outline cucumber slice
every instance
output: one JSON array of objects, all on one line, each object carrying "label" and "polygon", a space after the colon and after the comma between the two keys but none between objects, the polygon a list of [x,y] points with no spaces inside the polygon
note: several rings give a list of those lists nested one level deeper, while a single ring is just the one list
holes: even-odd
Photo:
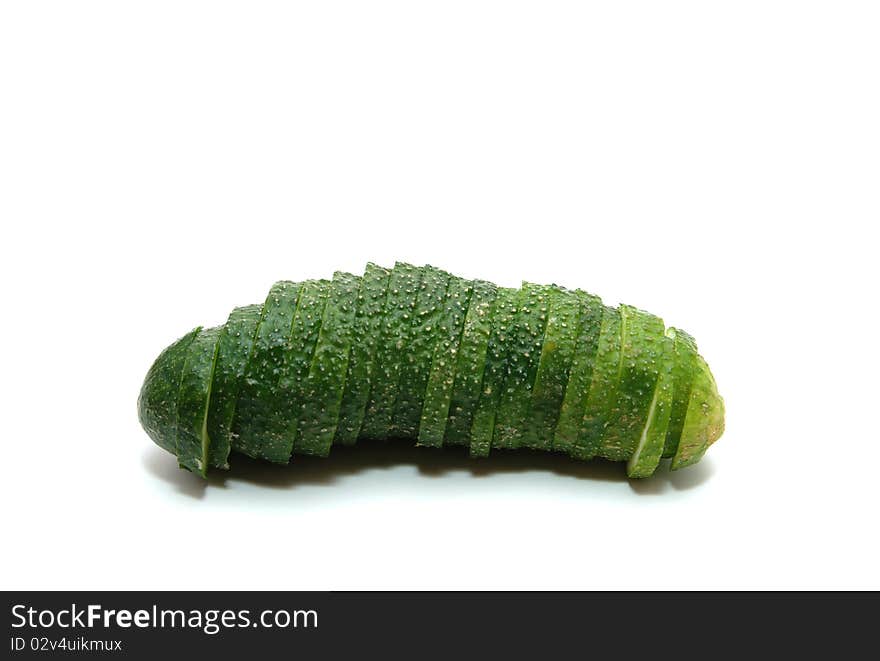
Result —
[{"label": "cucumber slice", "polygon": [[376,358],[375,354],[382,330],[383,310],[386,302],[389,276],[390,272],[386,269],[369,263],[362,278],[354,327],[351,352],[335,437],[335,441],[344,445],[353,445],[356,441],[361,428],[370,391]]},{"label": "cucumber slice", "polygon": [[285,358],[293,320],[302,286],[298,283],[283,281],[274,284],[264,303],[252,350],[241,386],[232,427],[232,449],[251,457],[265,459],[278,463],[289,462],[291,440],[287,428],[279,419],[286,410],[286,398],[278,386],[281,373],[285,367]]},{"label": "cucumber slice", "polygon": [[521,446],[534,447],[536,443],[533,433],[529,433],[529,418],[532,389],[536,378],[548,315],[551,287],[524,282],[520,290],[519,300],[513,324],[512,341],[507,357],[507,374],[498,407],[493,438],[493,447],[504,449],[515,449]]},{"label": "cucumber slice", "polygon": [[328,456],[336,429],[351,347],[351,335],[360,283],[360,277],[346,273],[336,272],[333,279],[328,300],[324,310],[317,342],[305,386],[304,408],[300,436],[300,451],[304,454]]},{"label": "cucumber slice", "polygon": [[552,447],[555,429],[559,416],[576,347],[580,305],[580,300],[575,292],[553,287],[550,293],[549,313],[534,386],[531,397],[530,436],[532,447],[548,450]]},{"label": "cucumber slice", "polygon": [[312,363],[331,284],[329,280],[311,280],[305,282],[298,301],[284,363],[285,368],[278,386],[286,393],[285,422],[288,430],[287,435],[291,440],[291,454],[310,454],[304,445],[302,435],[302,427],[306,404],[305,387]]},{"label": "cucumber slice", "polygon": [[138,414],[140,423],[148,435],[158,446],[171,453],[176,454],[177,400],[182,372],[189,347],[196,335],[200,332],[201,328],[196,328],[176,341],[160,353],[148,371],[138,397]]},{"label": "cucumber slice", "polygon": [[659,464],[663,451],[672,408],[674,379],[673,370],[674,357],[673,340],[663,336],[660,356],[657,362],[659,374],[644,426],[641,433],[635,450],[627,463],[627,475],[632,478],[643,478],[651,476]]},{"label": "cucumber slice", "polygon": [[210,442],[207,426],[208,405],[211,394],[214,367],[217,355],[218,343],[221,327],[204,330],[198,333],[189,347],[182,372],[177,402],[177,454],[179,466],[205,477],[207,471]]},{"label": "cucumber slice", "polygon": [[658,362],[662,357],[665,328],[662,320],[654,315],[628,305],[620,305],[623,330],[622,337],[621,376],[614,413],[607,425],[600,450],[600,455],[613,461],[627,461],[635,451],[645,425],[659,375]]},{"label": "cucumber slice", "polygon": [[576,289],[579,307],[576,344],[559,416],[554,433],[553,450],[571,452],[576,445],[585,411],[587,400],[592,379],[601,326],[605,309],[600,298]]},{"label": "cucumber slice", "polygon": [[684,331],[673,328],[669,328],[666,335],[674,341],[674,365],[673,370],[674,386],[672,410],[665,442],[663,457],[673,457],[676,453],[683,428],[689,400],[691,387],[697,364],[697,348],[693,337]]},{"label": "cucumber slice", "polygon": [[360,436],[366,439],[387,439],[390,433],[393,409],[397,396],[403,355],[408,349],[415,304],[421,278],[421,269],[403,262],[397,262],[390,274],[387,299],[383,315],[382,339],[373,370],[373,381]]},{"label": "cucumber slice", "polygon": [[489,455],[493,442],[496,412],[506,375],[506,362],[513,335],[515,314],[519,300],[519,291],[514,289],[499,288],[493,309],[491,322],[492,328],[488,343],[480,395],[474,412],[471,430],[470,455],[474,457],[484,457]]},{"label": "cucumber slice", "polygon": [[715,381],[704,359],[697,354],[696,359],[696,368],[690,392],[688,406],[679,444],[671,464],[671,469],[676,470],[694,464],[700,460],[710,445],[720,437],[724,430],[724,405],[723,400],[718,393]]},{"label": "cucumber slice", "polygon": [[448,445],[470,445],[473,417],[479,401],[489,339],[491,332],[494,305],[498,294],[498,288],[492,283],[478,280],[474,281],[462,332],[460,349],[455,368],[455,380],[450,401],[444,441]]},{"label": "cucumber slice", "polygon": [[419,426],[418,445],[427,446],[442,447],[456,374],[456,366],[462,335],[462,331],[472,289],[472,282],[453,277],[449,282],[443,313],[438,323],[439,338],[433,354]]},{"label": "cucumber slice", "polygon": [[409,336],[410,340],[406,345],[407,349],[403,352],[399,385],[392,418],[391,434],[398,438],[414,439],[418,437],[419,426],[435,345],[439,337],[438,327],[443,310],[450,275],[429,265],[422,268],[422,277]]},{"label": "cucumber slice", "polygon": [[261,308],[258,304],[234,309],[230,315],[220,335],[207,421],[207,428],[212,441],[209,454],[209,462],[212,467],[227,469],[231,443],[232,425],[241,382],[252,350],[255,333],[261,317]]},{"label": "cucumber slice", "polygon": [[607,422],[610,418],[613,406],[616,402],[622,367],[620,350],[622,328],[621,315],[618,309],[605,306],[599,334],[599,338],[590,386],[577,440],[571,451],[571,457],[584,460],[593,458],[598,452]]}]

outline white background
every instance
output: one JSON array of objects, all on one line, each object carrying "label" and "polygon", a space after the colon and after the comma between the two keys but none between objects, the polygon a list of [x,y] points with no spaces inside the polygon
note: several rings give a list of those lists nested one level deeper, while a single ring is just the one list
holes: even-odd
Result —
[{"label": "white background", "polygon": [[[873,2],[417,2],[175,2],[4,2],[0,11],[0,219],[2,223],[2,436],[0,586],[8,588],[880,588],[877,512],[880,464],[876,223],[880,220],[880,12]],[[329,276],[335,268],[360,272],[368,259],[390,266],[396,258],[514,286],[522,279],[563,284],[651,310],[695,335],[727,402],[727,433],[695,468],[631,484],[620,465],[578,464],[561,457],[510,454],[474,463],[462,452],[367,446],[280,468],[236,460],[230,473],[203,481],[183,471],[140,430],[134,406],[142,378],[159,350],[195,325],[222,323],[232,306],[262,301],[273,280]]]}]

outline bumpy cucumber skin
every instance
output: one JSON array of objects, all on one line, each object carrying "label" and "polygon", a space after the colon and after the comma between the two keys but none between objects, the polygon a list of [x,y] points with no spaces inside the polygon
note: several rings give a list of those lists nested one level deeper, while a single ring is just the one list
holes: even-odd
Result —
[{"label": "bumpy cucumber skin", "polygon": [[301,453],[327,457],[334,438],[348,365],[351,346],[351,334],[360,282],[360,278],[350,274],[337,272],[334,276],[329,297],[324,312],[318,339],[306,382],[301,433]]},{"label": "bumpy cucumber skin", "polygon": [[350,444],[360,439],[396,436],[417,440],[417,445],[466,445],[473,456],[487,456],[492,448],[525,447],[566,452],[578,460],[598,456],[627,463],[627,475],[636,479],[653,475],[662,456],[671,456],[673,470],[696,463],[724,431],[724,406],[713,377],[689,334],[665,328],[661,319],[630,306],[608,307],[592,295],[559,287],[525,284],[522,289],[497,288],[487,282],[462,280],[434,268],[398,263],[391,272],[371,264],[362,278],[337,272],[333,281],[277,282],[262,306],[235,309],[223,327],[191,332],[163,351],[149,371],[138,399],[138,415],[147,433],[158,445],[178,456],[179,465],[204,477],[208,467],[226,467],[229,449],[285,464],[293,453],[327,456],[333,443]]},{"label": "bumpy cucumber skin", "polygon": [[232,425],[239,392],[245,369],[253,347],[254,338],[261,315],[261,305],[252,305],[234,309],[222,330],[219,341],[207,422],[211,443],[209,462],[211,467],[228,469],[228,456],[231,450],[232,440]]},{"label": "bumpy cucumber skin", "polygon": [[399,438],[414,439],[418,437],[420,420],[435,346],[440,334],[438,328],[443,310],[450,276],[445,272],[430,266],[422,268],[421,280],[406,350],[403,352],[399,385],[392,418],[391,436]]},{"label": "bumpy cucumber skin", "polygon": [[418,431],[418,445],[440,447],[443,443],[448,419],[453,387],[455,382],[457,358],[459,353],[464,322],[472,290],[472,283],[453,276],[449,283],[443,312],[438,323],[439,336],[432,359]]},{"label": "bumpy cucumber skin", "polygon": [[286,463],[289,459],[292,439],[285,435],[287,431],[283,419],[286,412],[285,390],[279,386],[282,371],[286,369],[285,358],[293,319],[302,285],[287,281],[282,281],[274,284],[264,303],[262,313],[240,391],[233,424],[232,445],[233,449],[250,457],[261,458],[278,463]]},{"label": "bumpy cucumber skin", "polygon": [[375,369],[376,355],[382,329],[382,312],[385,305],[390,271],[374,264],[369,263],[362,279],[357,301],[357,309],[353,331],[352,346],[334,441],[343,445],[354,445],[360,433]]},{"label": "bumpy cucumber skin", "polygon": [[494,284],[478,280],[473,283],[471,295],[464,322],[459,352],[455,368],[455,379],[452,391],[444,440],[444,444],[469,446],[474,412],[479,401],[484,372],[486,365],[486,356],[492,324],[493,312],[498,290]]},{"label": "bumpy cucumber skin", "polygon": [[207,430],[207,414],[213,379],[219,339],[221,328],[211,328],[199,332],[189,347],[182,371],[177,400],[177,435],[176,452],[180,467],[205,476],[208,468],[210,440]]}]

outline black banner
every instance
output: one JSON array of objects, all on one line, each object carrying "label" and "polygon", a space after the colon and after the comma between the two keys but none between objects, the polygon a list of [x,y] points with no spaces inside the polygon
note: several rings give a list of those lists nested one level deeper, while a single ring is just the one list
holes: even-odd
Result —
[{"label": "black banner", "polygon": [[452,658],[470,658],[479,654],[549,657],[606,652],[625,658],[674,652],[677,657],[701,657],[719,652],[765,656],[770,653],[790,655],[797,650],[835,654],[864,653],[866,641],[873,638],[880,602],[876,593],[485,593],[133,592],[20,592],[3,594],[7,635],[4,658],[52,658],[64,655],[152,660],[161,654],[204,654],[207,659],[243,658],[340,657],[353,654],[400,658],[443,655]]}]

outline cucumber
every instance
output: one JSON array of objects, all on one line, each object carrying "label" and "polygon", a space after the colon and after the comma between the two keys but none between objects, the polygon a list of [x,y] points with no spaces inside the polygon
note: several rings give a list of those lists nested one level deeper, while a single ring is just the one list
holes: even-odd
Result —
[{"label": "cucumber", "polygon": [[621,359],[621,373],[614,413],[608,424],[604,434],[600,453],[604,458],[614,461],[624,461],[633,455],[645,425],[659,375],[658,362],[662,357],[665,328],[662,320],[651,314],[628,305],[620,305],[622,323],[624,329]]},{"label": "cucumber", "polygon": [[205,476],[208,468],[210,438],[207,429],[207,414],[213,379],[213,374],[221,328],[218,327],[200,331],[189,346],[182,371],[177,400],[177,456],[180,467]]},{"label": "cucumber", "polygon": [[669,328],[666,335],[673,340],[674,360],[673,372],[674,384],[672,410],[667,431],[663,456],[669,458],[676,454],[685,420],[693,377],[696,371],[697,348],[694,339],[684,331],[673,328]]},{"label": "cucumber", "polygon": [[287,435],[291,440],[289,454],[310,454],[312,449],[305,442],[302,435],[306,403],[305,387],[313,359],[331,283],[326,280],[311,280],[305,282],[301,291],[294,318],[283,366],[282,378],[279,386],[287,392],[286,412]]},{"label": "cucumber", "polygon": [[605,307],[599,298],[577,289],[575,293],[579,302],[577,329],[577,336],[574,354],[557,423],[554,431],[553,450],[571,453],[577,444],[593,374],[596,354]]},{"label": "cucumber", "polygon": [[696,463],[724,431],[724,405],[712,375],[690,336],[673,328],[665,331],[660,318],[627,305],[612,308],[584,291],[525,283],[520,289],[497,288],[489,282],[462,280],[437,269],[398,262],[391,271],[370,264],[363,277],[337,272],[332,281],[276,282],[263,305],[235,309],[221,328],[194,330],[161,353],[149,371],[138,398],[138,417],[150,437],[189,470],[204,476],[209,467],[225,467],[231,451],[286,464],[293,453],[327,456],[333,445],[398,435],[421,446],[466,445],[473,457],[487,456],[493,448],[528,448],[559,451],[581,460],[599,456],[624,463],[631,478],[651,476],[663,455],[670,456],[673,470]]},{"label": "cucumber", "polygon": [[571,450],[571,456],[583,460],[591,459],[598,453],[607,423],[612,414],[612,408],[616,402],[622,367],[621,354],[622,320],[621,313],[615,308],[605,307],[603,314],[593,371],[583,416],[575,445]]},{"label": "cucumber", "polygon": [[439,336],[438,328],[445,301],[449,278],[449,274],[430,266],[422,268],[422,276],[407,345],[407,351],[403,352],[399,385],[392,418],[391,433],[394,437],[412,439],[418,438],[419,426],[431,363],[436,343]]},{"label": "cucumber", "polygon": [[462,332],[460,348],[455,367],[455,379],[451,395],[444,439],[444,444],[469,446],[474,412],[479,401],[489,339],[491,331],[494,305],[497,297],[498,288],[492,283],[476,280],[473,285]]},{"label": "cucumber", "polygon": [[407,346],[414,313],[415,304],[421,279],[421,269],[406,263],[397,262],[390,275],[387,298],[383,316],[382,340],[374,368],[372,385],[361,433],[361,437],[368,439],[387,439],[391,431],[392,417],[399,386],[399,380],[404,351]]},{"label": "cucumber", "polygon": [[176,455],[177,430],[177,399],[182,372],[189,347],[195,337],[201,331],[200,327],[189,332],[161,352],[149,370],[139,393],[137,406],[139,420],[147,435],[161,448]]},{"label": "cucumber", "polygon": [[475,408],[471,430],[470,455],[474,457],[484,457],[489,455],[493,442],[496,413],[507,372],[508,353],[515,330],[513,326],[517,308],[520,299],[518,290],[499,288],[492,316],[492,327],[486,351],[486,363],[483,373],[480,396]]},{"label": "cucumber", "polygon": [[534,448],[537,443],[529,421],[531,397],[540,358],[549,308],[549,299],[552,287],[523,282],[520,292],[520,301],[513,324],[512,340],[507,361],[507,375],[498,408],[493,439],[493,447],[515,449],[521,446]]},{"label": "cucumber", "polygon": [[472,289],[472,282],[454,277],[449,282],[444,309],[438,324],[439,340],[436,344],[431,360],[431,364],[419,426],[418,445],[440,447],[443,443],[456,374],[456,365],[460,347],[463,327]]},{"label": "cucumber", "polygon": [[284,415],[288,411],[286,391],[279,387],[280,376],[285,364],[287,348],[301,287],[299,283],[283,281],[274,284],[263,305],[261,317],[241,386],[232,427],[232,448],[236,451],[255,458],[261,458],[278,463],[288,463],[290,454],[290,439],[287,427],[283,423]]},{"label": "cucumber", "polygon": [[575,354],[580,307],[580,300],[576,293],[554,286],[550,294],[550,304],[548,318],[534,387],[531,394],[530,446],[540,449],[550,449],[553,443],[554,433],[560,413],[572,362]]},{"label": "cucumber", "polygon": [[229,316],[220,336],[207,421],[208,431],[212,441],[209,454],[209,462],[212,467],[227,469],[232,437],[232,426],[239,390],[253,345],[254,338],[261,314],[261,307],[256,305],[235,308]]},{"label": "cucumber", "polygon": [[718,392],[715,381],[704,359],[697,354],[696,359],[696,371],[693,377],[685,418],[679,443],[671,464],[671,469],[676,470],[694,464],[702,458],[708,448],[724,433],[724,403]]},{"label": "cucumber", "polygon": [[362,277],[354,326],[351,353],[334,441],[343,445],[351,445],[355,443],[360,432],[371,387],[376,357],[376,352],[382,328],[382,315],[386,300],[390,272],[386,269],[370,263]]},{"label": "cucumber", "polygon": [[360,283],[360,277],[346,273],[336,272],[333,279],[328,300],[325,307],[313,358],[306,381],[302,425],[300,435],[301,453],[327,457],[334,438],[348,365],[351,346],[351,334]]},{"label": "cucumber", "polygon": [[652,475],[659,463],[663,452],[672,409],[674,377],[673,372],[674,359],[673,340],[665,336],[661,340],[661,346],[657,362],[658,376],[645,421],[635,449],[627,463],[627,475],[631,478],[643,478]]}]

